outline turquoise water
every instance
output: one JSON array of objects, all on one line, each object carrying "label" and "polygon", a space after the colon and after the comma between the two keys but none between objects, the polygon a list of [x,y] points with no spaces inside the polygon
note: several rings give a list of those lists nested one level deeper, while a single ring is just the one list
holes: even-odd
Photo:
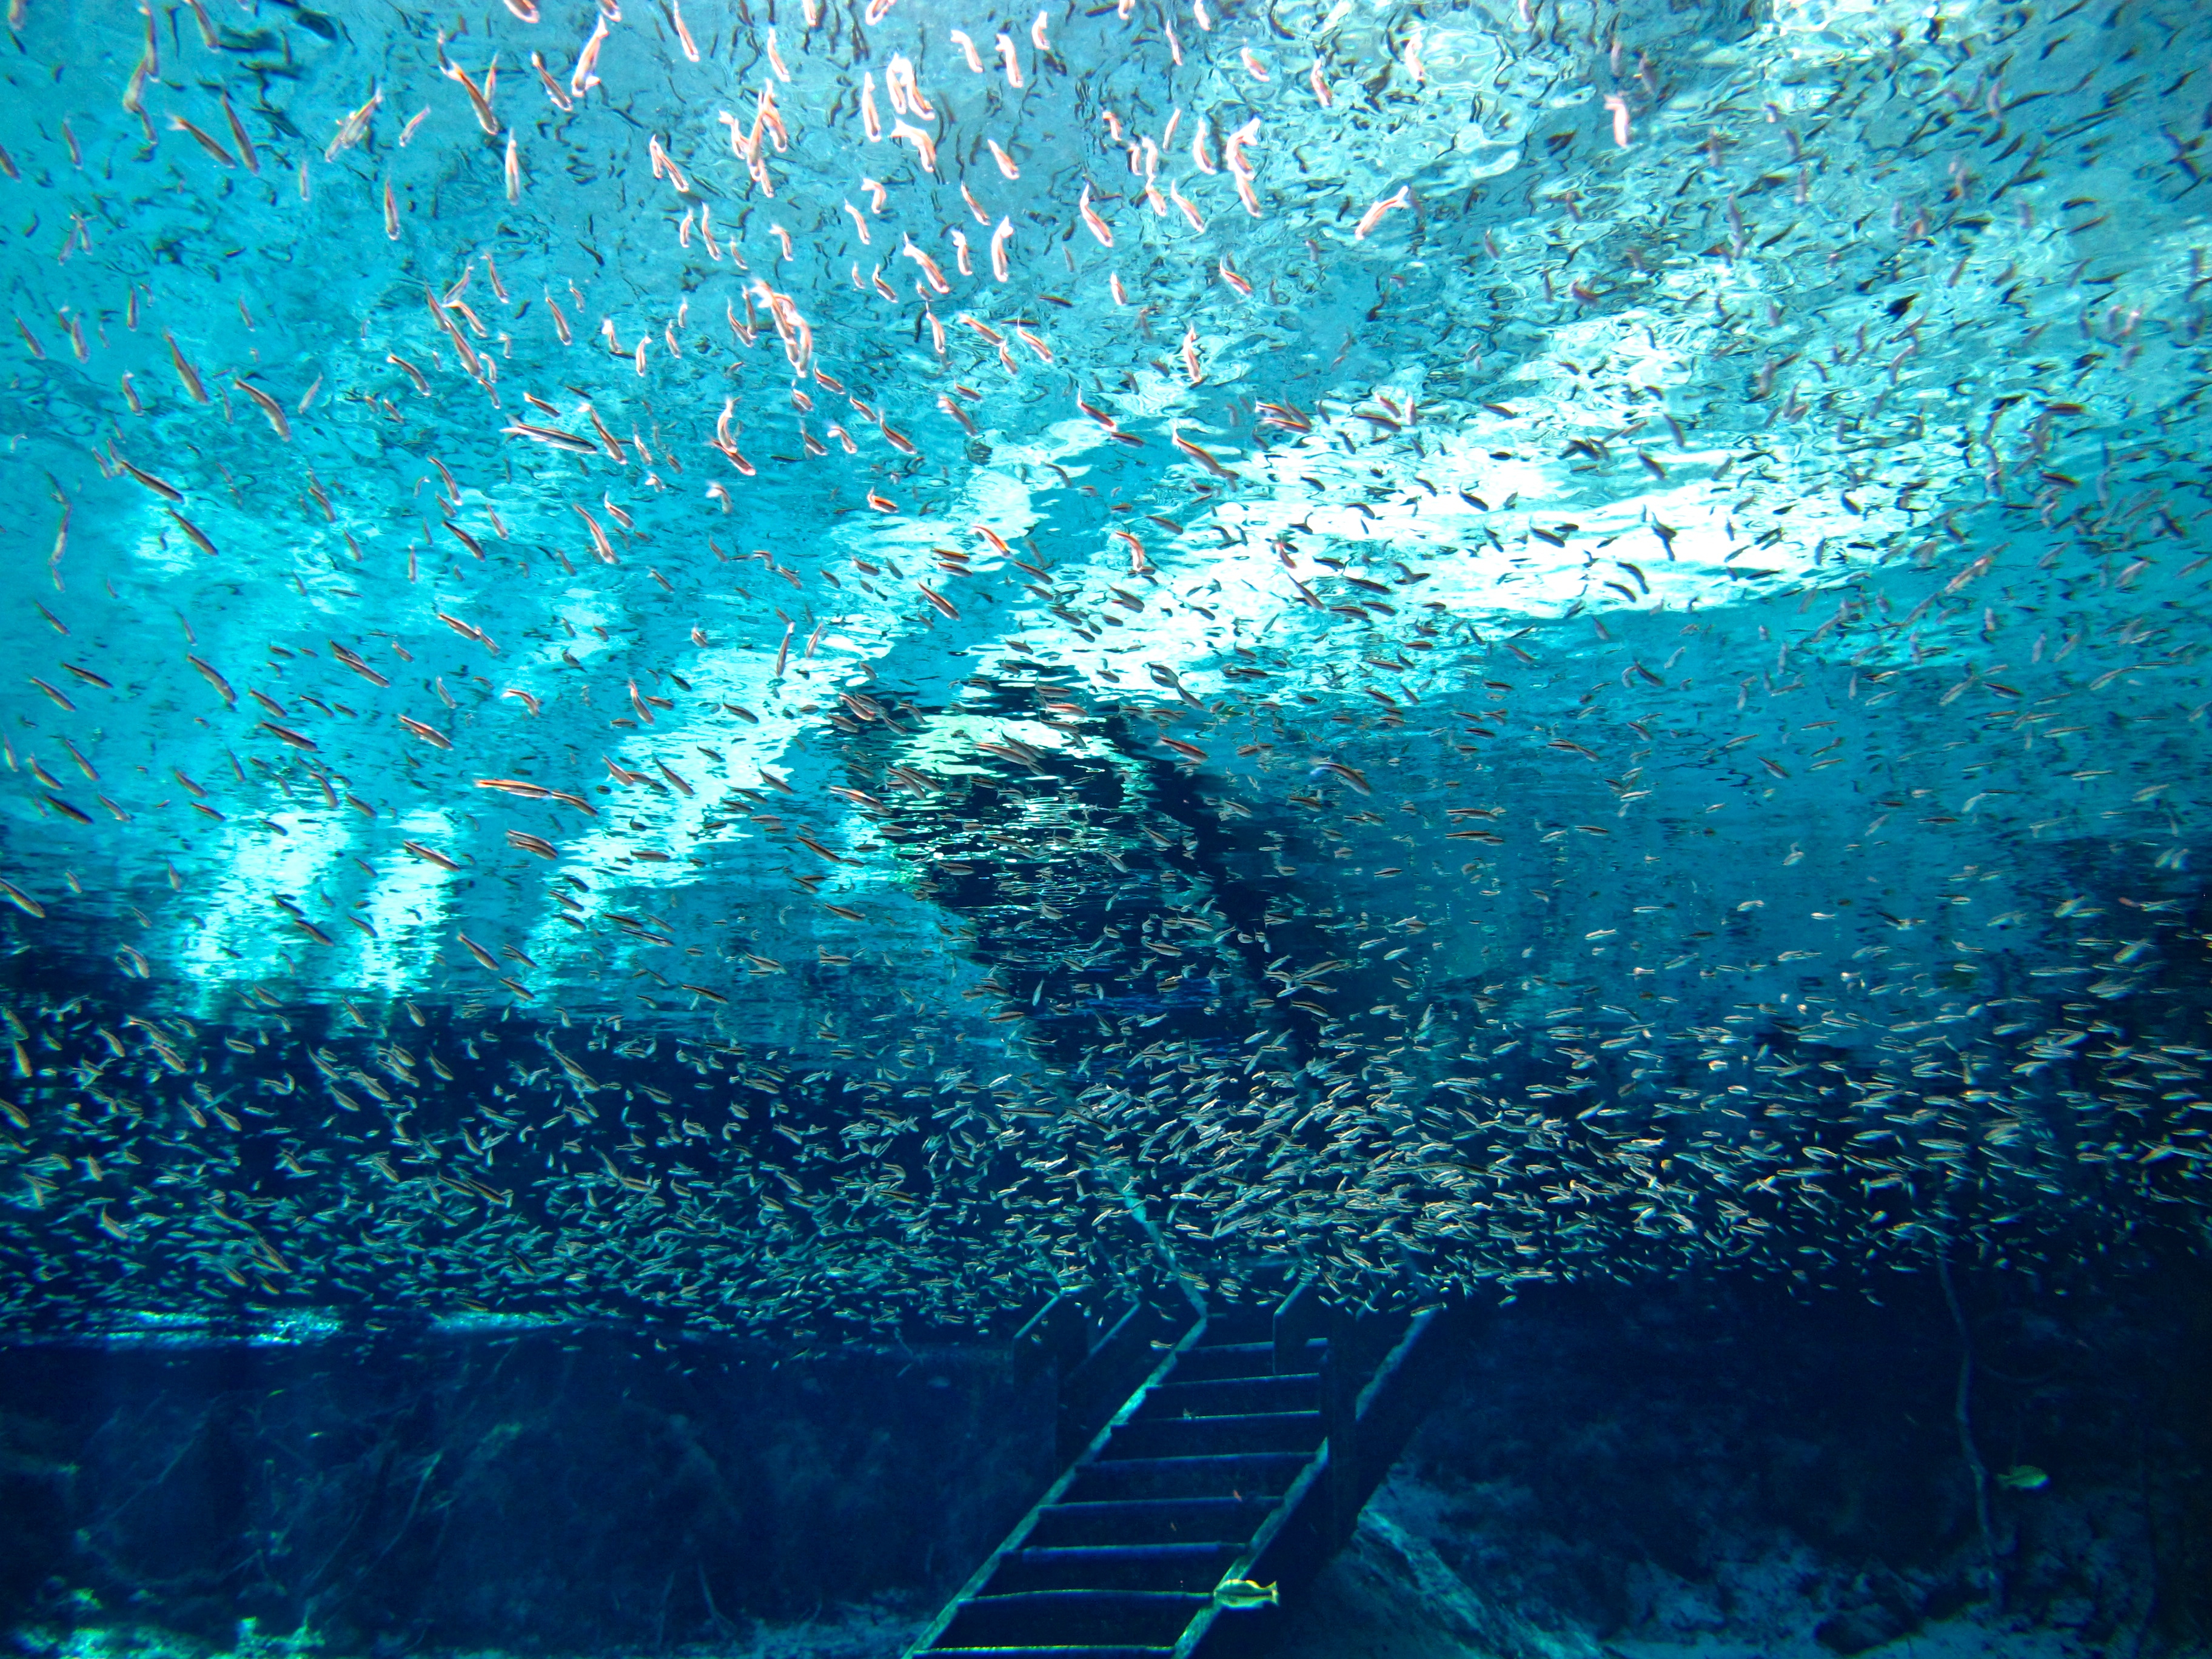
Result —
[{"label": "turquoise water", "polygon": [[2086,1285],[2122,1249],[2201,1250],[2205,1237],[2204,606],[2205,15],[2142,3],[1103,6],[991,19],[927,4],[499,4],[448,13],[218,0],[155,11],[16,0],[4,64],[6,662],[0,853],[11,1074],[0,1084],[0,1327],[18,1339],[313,1341],[339,1331],[529,1332],[607,1318],[811,1352],[1009,1329],[1055,1291],[1182,1277],[1233,1304],[1312,1276],[1340,1304],[1400,1309],[1722,1272],[1879,1298],[1942,1262],[2044,1289]]},{"label": "turquoise water", "polygon": [[17,19],[9,112],[10,705],[5,857],[15,976],[14,1323],[311,1304],[527,1315],[623,1300],[750,1328],[962,1323],[1152,1254],[1131,1206],[1207,1277],[1310,1263],[1369,1298],[1733,1256],[1812,1279],[2077,1228],[2199,1227],[2204,1158],[2195,820],[2208,697],[2201,676],[2197,19],[1975,6],[1286,14],[1072,13],[998,31],[902,6],[878,18],[667,12],[421,19],[269,5],[142,15],[32,3]]}]

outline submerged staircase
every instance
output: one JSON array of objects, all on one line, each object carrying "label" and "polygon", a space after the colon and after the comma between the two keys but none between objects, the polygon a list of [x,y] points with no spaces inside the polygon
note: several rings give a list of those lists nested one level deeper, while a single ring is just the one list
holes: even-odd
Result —
[{"label": "submerged staircase", "polygon": [[1247,1607],[1223,1586],[1253,1581],[1294,1595],[1340,1546],[1432,1397],[1451,1340],[1443,1310],[1358,1319],[1319,1306],[1310,1285],[1301,1285],[1275,1307],[1210,1310],[1187,1290],[1177,1302],[1140,1300],[1102,1322],[1065,1297],[1033,1318],[1016,1341],[1060,1370],[1060,1450],[1065,1470],[909,1649],[908,1659],[1218,1659],[1262,1647],[1280,1613],[1277,1606]]}]

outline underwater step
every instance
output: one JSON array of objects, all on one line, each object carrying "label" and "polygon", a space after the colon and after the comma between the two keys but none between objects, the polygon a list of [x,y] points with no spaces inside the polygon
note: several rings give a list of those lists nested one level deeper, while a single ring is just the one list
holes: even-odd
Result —
[{"label": "underwater step", "polygon": [[1045,1645],[1026,1644],[1016,1646],[936,1647],[927,1650],[938,1659],[1151,1659],[1152,1656],[1171,1654],[1175,1650],[1170,1645]]},{"label": "underwater step", "polygon": [[[1242,1342],[1209,1346],[1195,1346],[1181,1355],[1172,1372],[1173,1382],[1178,1384],[1205,1381],[1271,1376],[1277,1372],[1277,1350],[1271,1342]],[[1297,1372],[1316,1371],[1328,1349],[1325,1338],[1314,1338],[1291,1347]]]},{"label": "underwater step", "polygon": [[1318,1410],[1241,1413],[1215,1416],[1140,1416],[1117,1427],[1106,1449],[1108,1460],[1179,1455],[1285,1452],[1310,1453],[1324,1437],[1322,1417]]},{"label": "underwater step", "polygon": [[1273,1331],[1265,1315],[1229,1316],[1210,1318],[1208,1328],[1194,1347],[1202,1350],[1268,1346]]},{"label": "underwater step", "polygon": [[1238,1415],[1280,1411],[1310,1411],[1318,1405],[1322,1379],[1317,1372],[1220,1379],[1184,1380],[1180,1366],[1169,1381],[1149,1389],[1139,1413],[1141,1418]]},{"label": "underwater step", "polygon": [[1243,1547],[1239,1541],[1028,1547],[1008,1553],[984,1590],[986,1596],[1032,1590],[1076,1589],[1162,1590],[1211,1594]]},{"label": "underwater step", "polygon": [[946,1629],[943,1640],[951,1645],[1083,1643],[1173,1644],[1194,1614],[1212,1601],[1209,1592],[1068,1589],[978,1595],[964,1602]]},{"label": "underwater step", "polygon": [[1307,1453],[1276,1452],[1205,1455],[1172,1455],[1098,1460],[1082,1470],[1067,1496],[1080,1501],[1097,1499],[1255,1495],[1279,1496],[1286,1491],[1308,1461]]},{"label": "underwater step", "polygon": [[1041,1510],[1027,1540],[1032,1547],[1071,1547],[1117,1544],[1151,1540],[1192,1542],[1242,1542],[1250,1538],[1275,1505],[1273,1498],[1204,1496],[1129,1501],[1076,1502],[1051,1504]]}]

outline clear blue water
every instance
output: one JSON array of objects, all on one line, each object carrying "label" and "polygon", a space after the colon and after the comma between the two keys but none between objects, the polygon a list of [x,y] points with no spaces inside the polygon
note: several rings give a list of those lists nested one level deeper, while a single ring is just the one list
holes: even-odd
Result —
[{"label": "clear blue water", "polygon": [[17,0],[4,64],[6,676],[0,853],[14,1054],[0,1133],[0,1325],[19,1338],[645,1320],[811,1349],[1001,1327],[1054,1291],[1174,1269],[1234,1297],[1313,1272],[1343,1300],[1397,1306],[1719,1269],[1877,1296],[1941,1258],[2045,1284],[2128,1239],[2202,1249],[2205,1193],[2204,662],[2207,16],[2185,4],[1770,3],[1098,7],[992,19],[936,6],[494,4],[450,14],[221,0],[145,12]]},{"label": "clear blue water", "polygon": [[[798,1225],[781,1194],[849,1210],[855,1272],[793,1294],[861,1324],[983,1313],[1042,1278],[1097,1271],[1091,1218],[1147,1195],[1194,1253],[1320,1261],[1364,1294],[1606,1262],[1723,1253],[1841,1273],[2006,1214],[2197,1223],[2204,1161],[2193,829],[2204,726],[2196,399],[2204,306],[2191,158],[2201,112],[2187,15],[1795,6],[1578,15],[1051,15],[975,74],[933,12],[779,20],[728,14],[628,15],[571,95],[592,13],[421,21],[269,6],[142,15],[32,4],[9,70],[11,662],[6,865],[16,972],[19,1260],[65,1258],[82,1297],[166,1311],[307,1287],[506,1309],[510,1292],[441,1247],[335,1260],[312,1231],[327,1204],[458,1210],[532,1188],[621,1259],[639,1203],[696,1218],[702,1266]],[[1533,1205],[1534,1258],[1483,1194],[1546,1119],[1585,1152]],[[175,1250],[223,1191],[288,1266],[258,1282],[233,1233]],[[1200,1093],[1227,1137],[1160,1155]],[[33,1322],[68,1304],[19,1277],[11,1318]]]}]

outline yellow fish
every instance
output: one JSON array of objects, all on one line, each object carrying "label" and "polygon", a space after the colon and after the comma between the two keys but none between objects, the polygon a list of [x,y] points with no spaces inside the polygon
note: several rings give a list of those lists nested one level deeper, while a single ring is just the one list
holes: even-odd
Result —
[{"label": "yellow fish", "polygon": [[1279,1586],[1274,1583],[1262,1585],[1249,1579],[1229,1579],[1220,1583],[1214,1591],[1214,1601],[1217,1606],[1227,1608],[1254,1608],[1279,1605]]}]

